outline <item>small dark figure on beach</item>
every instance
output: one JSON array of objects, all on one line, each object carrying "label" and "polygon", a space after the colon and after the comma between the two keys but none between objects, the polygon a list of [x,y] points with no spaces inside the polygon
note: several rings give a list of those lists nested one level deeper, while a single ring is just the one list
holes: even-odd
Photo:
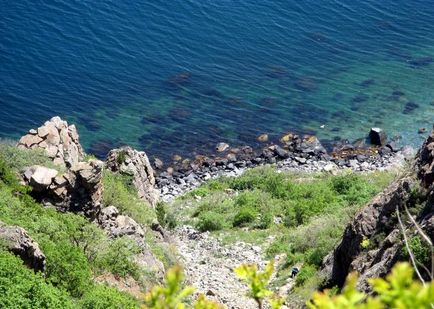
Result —
[{"label": "small dark figure on beach", "polygon": [[291,273],[290,277],[293,278],[299,273],[299,268],[297,267],[293,267],[291,271]]}]

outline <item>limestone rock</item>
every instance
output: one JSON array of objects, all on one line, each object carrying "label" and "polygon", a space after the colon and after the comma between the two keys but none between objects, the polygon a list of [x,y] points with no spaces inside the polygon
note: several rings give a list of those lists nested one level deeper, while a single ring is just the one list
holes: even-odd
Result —
[{"label": "limestone rock", "polygon": [[32,240],[25,230],[20,227],[7,225],[0,221],[0,240],[6,247],[10,251],[21,258],[27,266],[37,271],[45,271],[46,257],[40,249],[38,244]]},{"label": "limestone rock", "polygon": [[147,156],[145,152],[135,150],[127,146],[118,149],[110,150],[106,163],[107,168],[114,172],[126,175],[129,175],[133,177],[133,183],[138,192],[139,197],[149,202],[153,208],[155,207],[159,199],[159,193],[155,186],[154,172]]},{"label": "limestone rock", "polygon": [[94,160],[87,162],[80,162],[65,171],[63,175],[58,175],[58,171],[41,166],[33,166],[24,171],[22,177],[25,184],[29,185],[32,189],[32,195],[41,203],[54,206],[60,210],[67,211],[80,212],[91,218],[95,217],[101,207],[102,193],[102,174],[103,162],[98,160]]},{"label": "limestone rock", "polygon": [[97,223],[105,230],[109,237],[114,238],[125,236],[135,242],[141,250],[136,256],[135,260],[139,265],[143,266],[152,271],[162,274],[164,271],[164,266],[152,253],[144,238],[145,233],[143,229],[136,221],[129,217],[124,215],[121,215],[116,207],[112,206],[107,207],[102,209],[97,219]]},{"label": "limestone rock", "polygon": [[45,150],[54,163],[68,167],[69,167],[83,160],[84,152],[79,142],[79,137],[76,129],[74,125],[68,126],[67,122],[56,116],[45,122],[44,125],[36,129],[30,130],[29,133],[21,138],[18,143],[18,147],[35,149],[33,148],[40,148]]}]

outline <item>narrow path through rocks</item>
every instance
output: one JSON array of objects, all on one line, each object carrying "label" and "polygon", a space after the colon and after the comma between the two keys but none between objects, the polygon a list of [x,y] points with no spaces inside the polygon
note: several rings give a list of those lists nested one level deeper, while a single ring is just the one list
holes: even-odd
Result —
[{"label": "narrow path through rocks", "polygon": [[205,294],[208,298],[213,299],[224,305],[228,308],[239,309],[257,309],[255,301],[247,297],[248,290],[244,283],[239,280],[232,270],[243,263],[255,263],[262,269],[267,263],[263,256],[261,248],[241,242],[228,246],[222,245],[218,240],[206,233],[200,233],[193,228],[188,226],[182,226],[175,230],[172,235],[173,240],[177,247],[184,269],[188,283],[197,289],[197,292]]}]

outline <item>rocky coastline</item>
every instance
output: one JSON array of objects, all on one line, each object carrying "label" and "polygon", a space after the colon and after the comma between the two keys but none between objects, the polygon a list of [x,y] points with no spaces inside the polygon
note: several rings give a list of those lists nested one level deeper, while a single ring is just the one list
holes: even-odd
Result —
[{"label": "rocky coastline", "polygon": [[[156,186],[159,191],[161,200],[165,202],[171,202],[177,197],[194,189],[207,180],[223,177],[234,177],[240,175],[250,168],[270,164],[276,166],[278,170],[288,170],[296,172],[325,172],[334,173],[339,170],[349,169],[359,172],[366,172],[376,170],[385,170],[401,165],[407,159],[412,158],[415,154],[415,150],[409,146],[397,147],[393,141],[388,142],[386,134],[380,129],[373,127],[366,138],[353,143],[346,142],[335,145],[331,152],[327,151],[316,137],[309,135],[301,136],[293,134],[287,134],[281,137],[279,144],[268,144],[261,149],[255,150],[249,146],[245,146],[237,148],[231,148],[227,143],[217,143],[215,155],[209,157],[197,155],[194,160],[186,159],[182,160],[179,156],[174,156],[173,162],[167,169],[163,169],[163,163],[157,157],[153,163],[156,173]],[[268,141],[262,134],[257,140]]]}]

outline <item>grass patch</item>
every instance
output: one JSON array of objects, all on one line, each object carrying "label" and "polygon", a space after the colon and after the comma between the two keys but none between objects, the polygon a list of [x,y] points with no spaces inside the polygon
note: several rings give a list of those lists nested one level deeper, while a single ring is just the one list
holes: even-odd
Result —
[{"label": "grass patch", "polygon": [[14,146],[10,144],[0,143],[0,158],[4,163],[6,165],[15,172],[21,171],[28,167],[35,165],[40,165],[54,169],[62,173],[64,172],[64,168],[60,166],[54,164],[43,149],[21,149]]},{"label": "grass patch", "polygon": [[103,202],[104,206],[114,206],[119,209],[120,212],[129,216],[139,223],[143,225],[149,226],[153,220],[157,219],[156,213],[148,203],[138,197],[137,192],[132,183],[132,178],[128,176],[120,175],[107,170],[104,170],[102,181],[104,189],[103,194]]}]

